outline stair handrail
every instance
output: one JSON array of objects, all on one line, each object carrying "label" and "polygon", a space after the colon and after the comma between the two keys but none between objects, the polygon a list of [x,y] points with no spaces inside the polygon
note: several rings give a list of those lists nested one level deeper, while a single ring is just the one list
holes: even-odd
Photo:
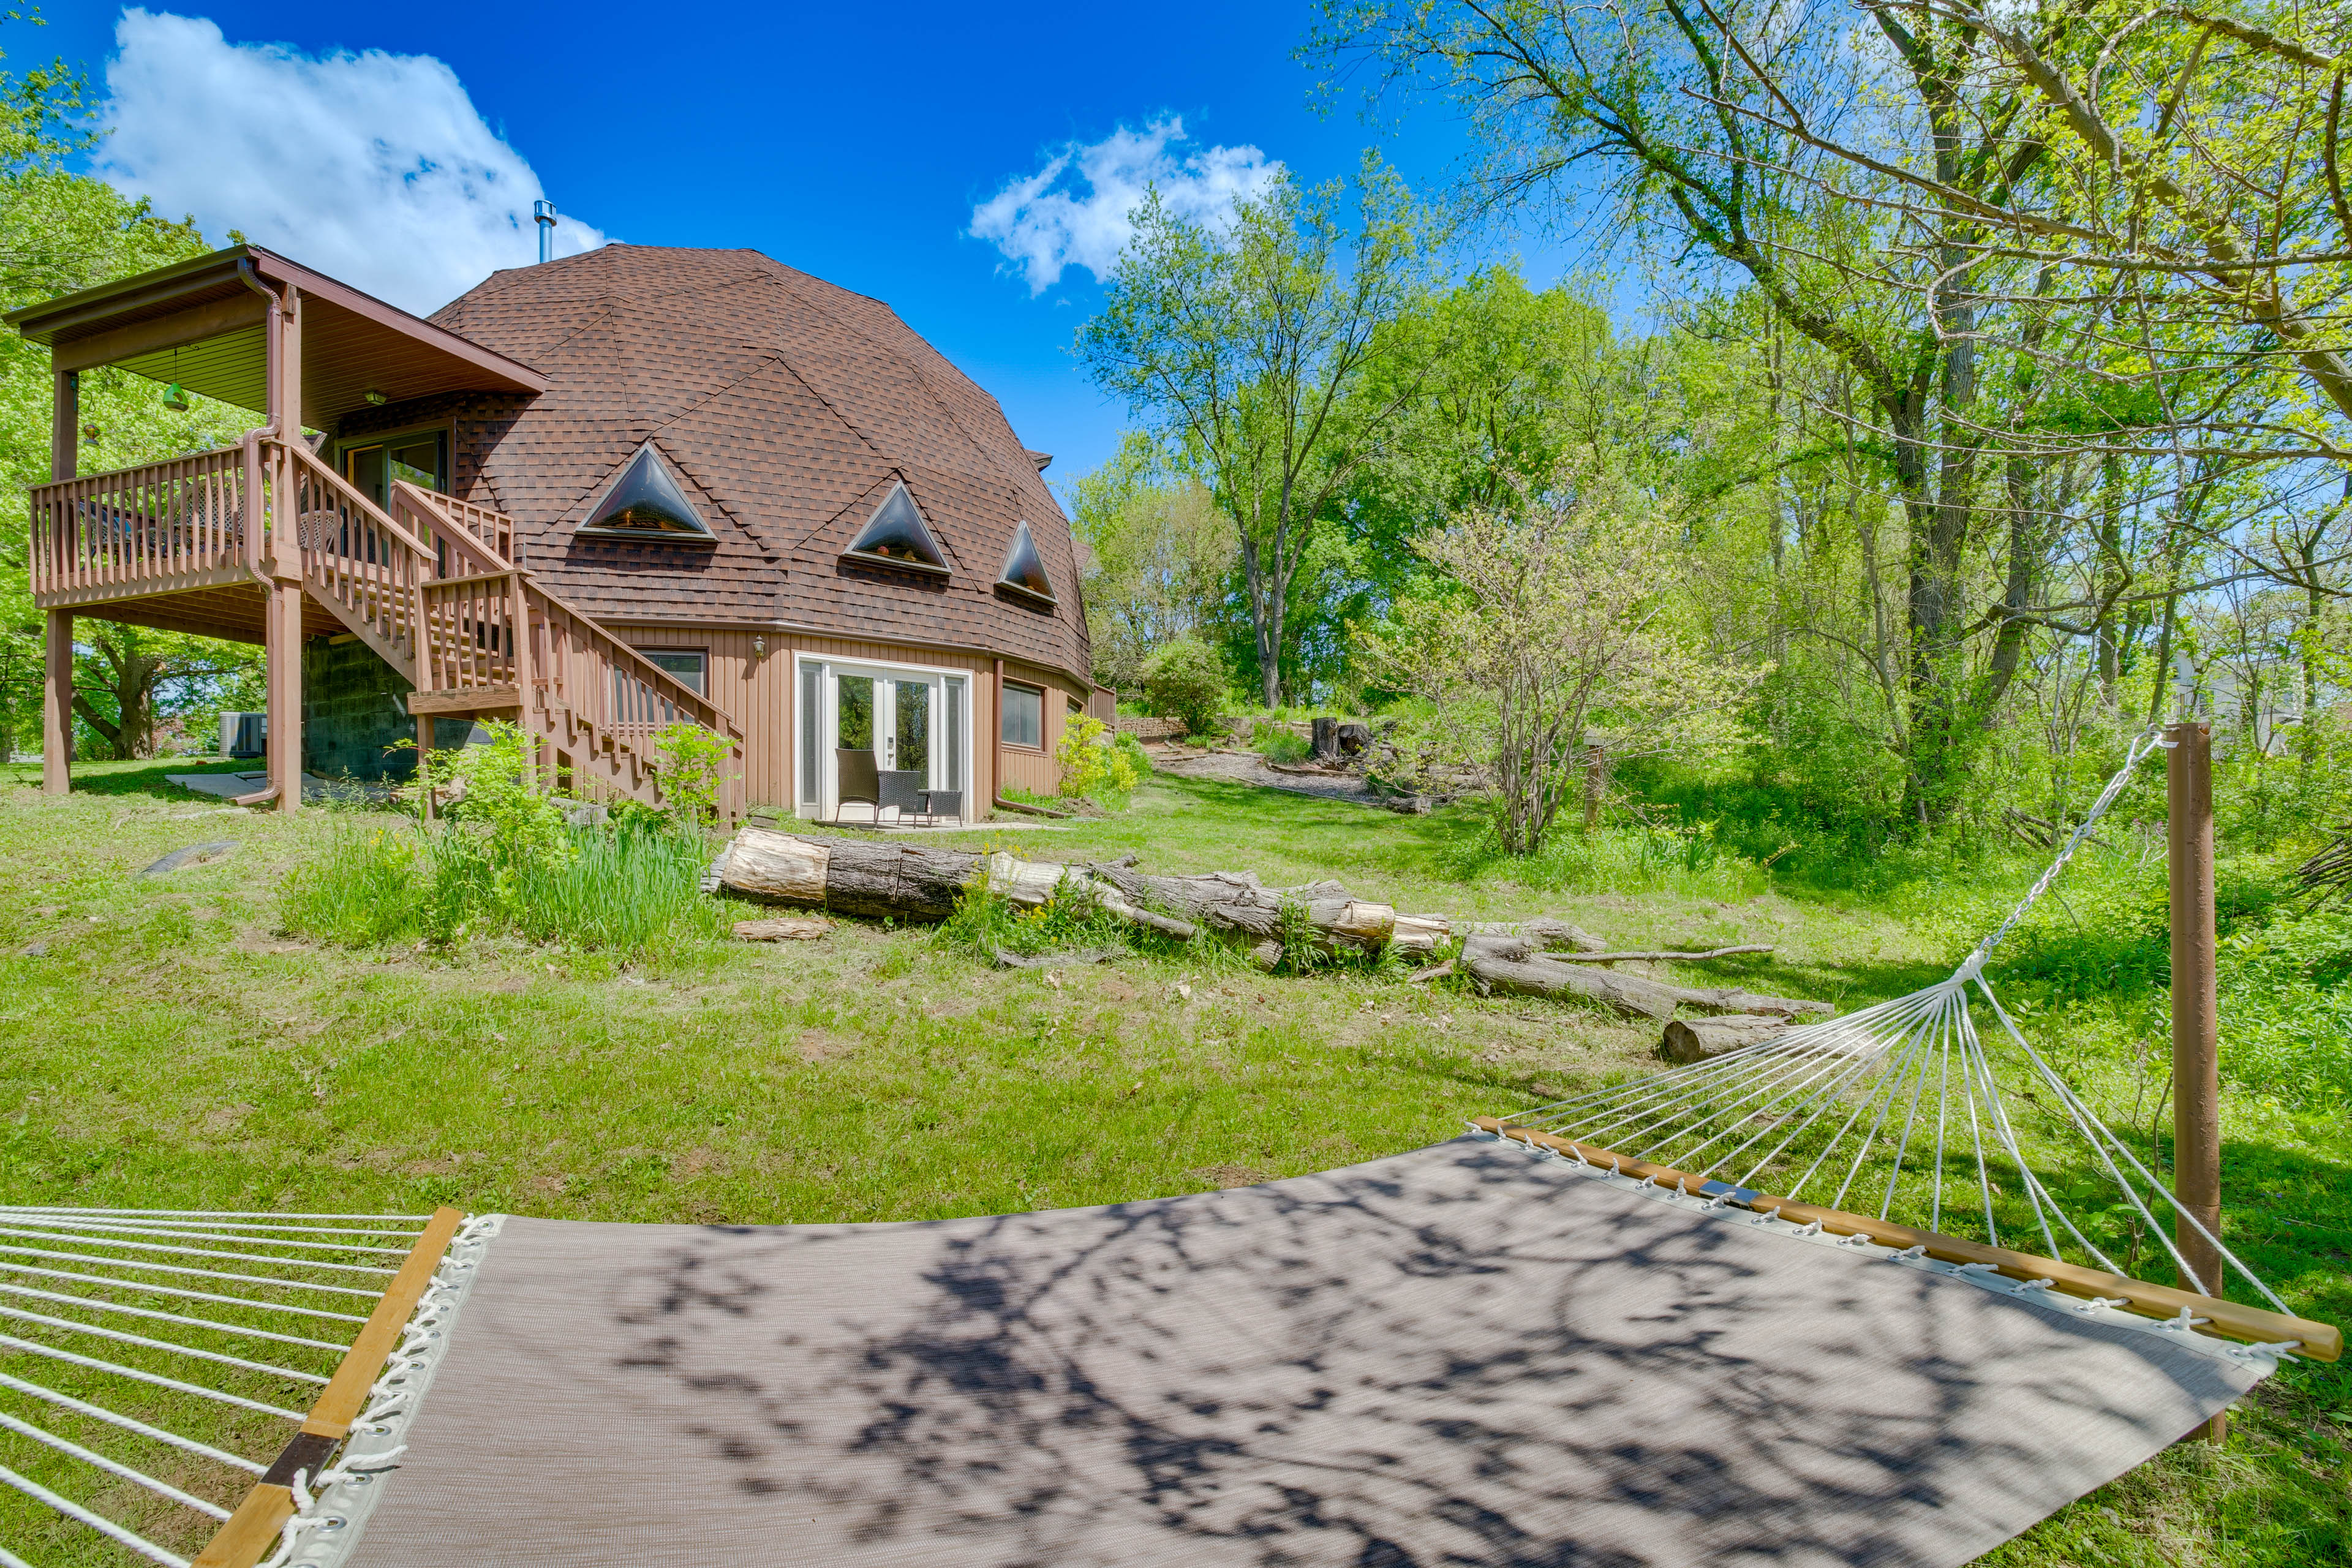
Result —
[{"label": "stair handrail", "polygon": [[652,662],[637,648],[610,633],[597,620],[541,584],[531,573],[520,574],[528,587],[551,607],[563,614],[584,637],[597,644],[609,661],[626,668],[656,689],[667,703],[694,716],[703,726],[733,741],[737,756],[740,755],[744,735],[738,723],[714,700],[685,685],[673,673]]},{"label": "stair handrail", "polygon": [[477,571],[488,573],[514,571],[514,563],[459,520],[452,517],[446,503],[467,506],[468,510],[485,510],[423,489],[406,480],[394,480],[392,487],[393,509],[395,514],[404,511],[430,522],[433,533],[450,542],[457,553],[472,558]]},{"label": "stair handrail", "polygon": [[419,581],[429,581],[436,572],[436,564],[434,551],[309,448],[306,443],[269,442],[315,476],[325,480],[329,489],[363,512],[370,521],[418,558],[425,569]]}]

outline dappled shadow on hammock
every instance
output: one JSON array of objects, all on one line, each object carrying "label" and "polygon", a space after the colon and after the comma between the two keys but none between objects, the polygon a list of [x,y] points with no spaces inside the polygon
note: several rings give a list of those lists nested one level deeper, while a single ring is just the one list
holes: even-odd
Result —
[{"label": "dappled shadow on hammock", "polygon": [[1699,1216],[1487,1144],[1462,1142],[1317,1177],[1153,1203],[928,1225],[688,1232],[619,1293],[629,1373],[669,1384],[654,1405],[693,1410],[688,1431],[742,1505],[770,1504],[814,1562],[1622,1564],[1747,1561],[1960,1563],[2163,1445],[2232,1389],[2205,1361],[1954,1281],[1760,1234],[1737,1216]]}]

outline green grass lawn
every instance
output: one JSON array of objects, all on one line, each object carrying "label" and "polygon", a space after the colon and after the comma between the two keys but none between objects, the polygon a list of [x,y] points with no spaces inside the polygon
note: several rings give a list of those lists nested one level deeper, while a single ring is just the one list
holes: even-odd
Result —
[{"label": "green grass lawn", "polygon": [[[609,1220],[791,1222],[926,1218],[1136,1199],[1309,1172],[1415,1147],[1647,1058],[1657,1035],[1580,1008],[1403,984],[1396,973],[1266,977],[1231,959],[1147,957],[1059,972],[992,970],[919,932],[848,922],[815,944],[696,943],[636,964],[493,939],[448,949],[345,952],[289,938],[277,918],[280,879],[337,836],[385,820],[362,812],[229,813],[162,782],[186,763],[82,765],[72,797],[44,798],[25,769],[0,788],[0,1187],[10,1201],[199,1208],[467,1209]],[[1237,785],[1158,778],[1129,813],[1054,830],[923,839],[1067,860],[1136,854],[1155,872],[1252,868],[1273,885],[1328,876],[1404,910],[1492,919],[1555,914],[1625,946],[1772,942],[1773,954],[1706,969],[1710,981],[1856,1005],[1913,989],[1946,972],[2008,889],[1923,886],[1877,904],[1775,891],[1748,865],[1632,867],[1611,891],[1562,894],[1518,885],[1477,855],[1477,823],[1460,812],[1411,818]],[[2249,1400],[2227,1447],[2184,1447],[2066,1510],[1988,1560],[2012,1564],[2305,1563],[2347,1561],[2346,1375],[2298,1365]],[[2229,1229],[2301,1311],[2352,1318],[2352,1136],[2340,1121],[2235,1094],[2228,1108]],[[148,881],[136,873],[166,852],[216,837],[238,843],[226,860]],[[33,1518],[0,1496],[0,1542]]]}]

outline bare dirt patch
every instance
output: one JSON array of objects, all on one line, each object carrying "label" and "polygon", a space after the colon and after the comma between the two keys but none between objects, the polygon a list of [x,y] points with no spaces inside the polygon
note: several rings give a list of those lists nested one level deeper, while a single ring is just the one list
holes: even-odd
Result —
[{"label": "bare dirt patch", "polygon": [[1262,1184],[1272,1179],[1270,1173],[1247,1165],[1236,1164],[1219,1164],[1188,1169],[1185,1174],[1220,1188],[1244,1187]]},{"label": "bare dirt patch", "polygon": [[837,1058],[849,1053],[858,1043],[855,1038],[822,1029],[807,1029],[800,1034],[795,1044],[802,1060],[814,1064]]}]

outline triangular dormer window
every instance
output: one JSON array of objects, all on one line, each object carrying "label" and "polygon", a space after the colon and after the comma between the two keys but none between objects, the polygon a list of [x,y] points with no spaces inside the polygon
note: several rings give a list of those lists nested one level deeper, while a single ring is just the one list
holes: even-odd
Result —
[{"label": "triangular dormer window", "polygon": [[626,462],[581,526],[581,533],[638,538],[656,537],[681,542],[715,542],[715,538],[669,466],[649,440]]},{"label": "triangular dormer window", "polygon": [[945,556],[903,482],[894,484],[842,558],[945,576],[950,571]]},{"label": "triangular dormer window", "polygon": [[1017,521],[1015,531],[995,586],[1026,600],[1049,607],[1057,603],[1026,521]]}]

